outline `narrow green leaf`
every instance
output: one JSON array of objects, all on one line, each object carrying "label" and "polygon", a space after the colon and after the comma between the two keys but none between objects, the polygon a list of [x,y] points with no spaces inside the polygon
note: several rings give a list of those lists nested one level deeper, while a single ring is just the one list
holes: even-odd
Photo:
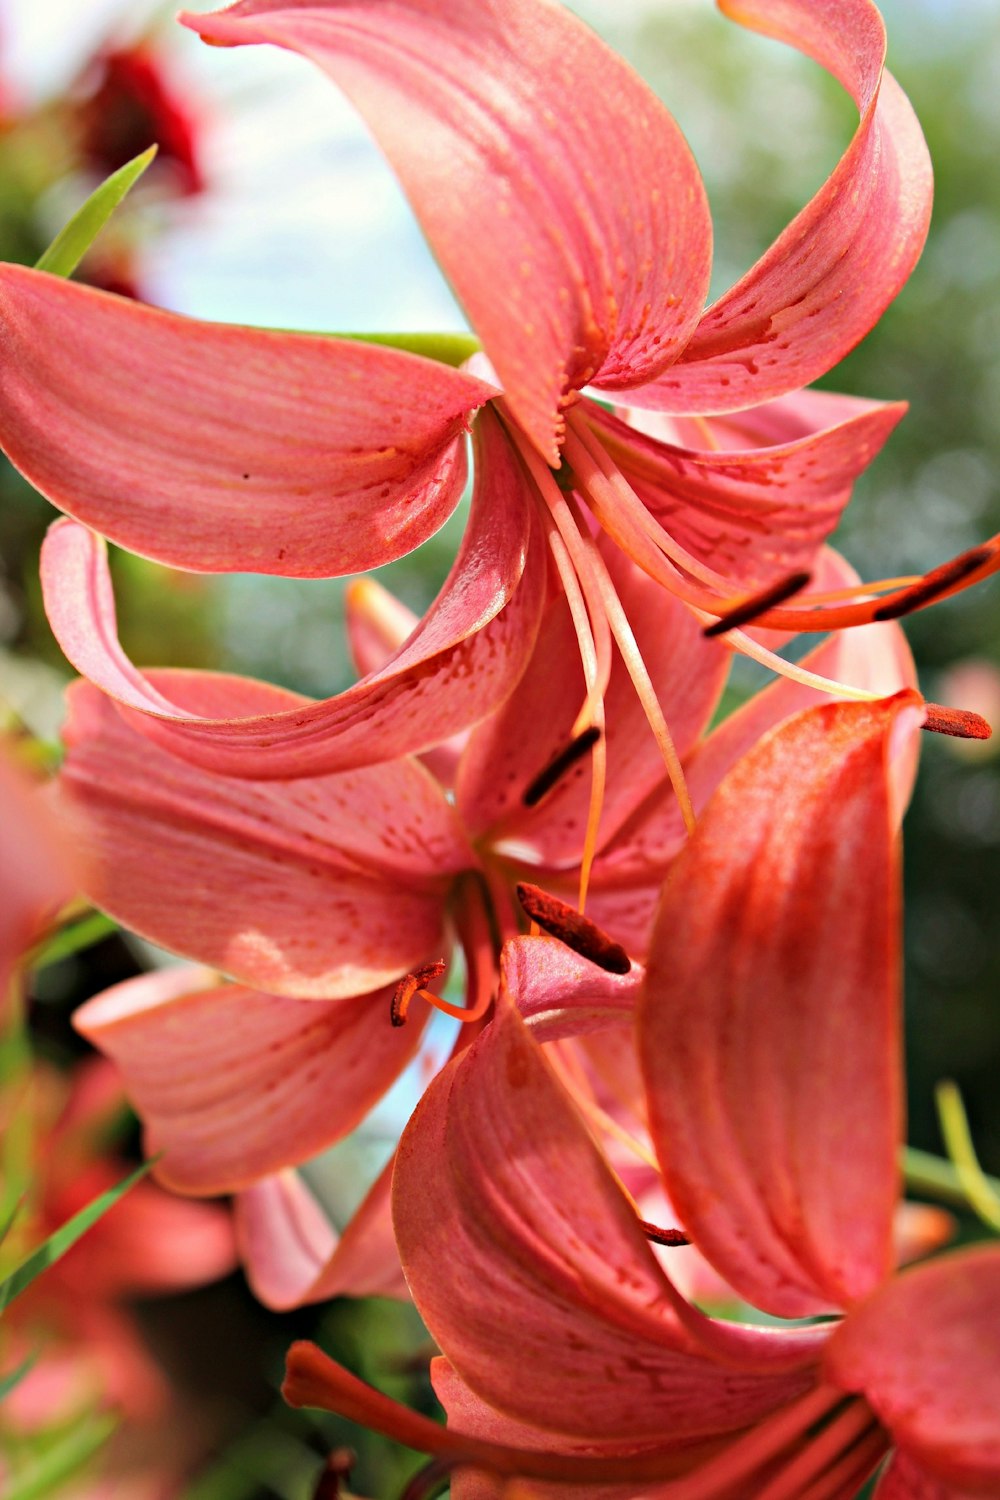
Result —
[{"label": "narrow green leaf", "polygon": [[27,964],[31,970],[42,970],[59,961],[96,944],[116,931],[118,925],[103,913],[94,911],[81,919],[63,927],[42,944]]},{"label": "narrow green leaf", "polygon": [[46,1269],[60,1259],[85,1232],[91,1227],[133,1186],[149,1171],[154,1162],[150,1161],[143,1164],[120,1183],[99,1196],[52,1234],[45,1243],[30,1254],[0,1285],[0,1312],[19,1295]]},{"label": "narrow green leaf", "polygon": [[385,345],[416,354],[456,368],[481,349],[479,341],[471,334],[457,333],[416,333],[340,333],[331,336],[369,343]]},{"label": "narrow green leaf", "polygon": [[155,157],[158,148],[154,145],[116,171],[101,184],[73,216],[36,263],[36,269],[67,277],[71,275],[112,214]]},{"label": "narrow green leaf", "polygon": [[47,1449],[28,1470],[11,1478],[4,1490],[4,1500],[47,1500],[58,1487],[74,1477],[100,1450],[108,1440],[118,1424],[118,1417],[111,1412],[89,1416],[74,1426]]},{"label": "narrow green leaf", "polygon": [[1000,1233],[1000,1197],[995,1186],[985,1174],[977,1157],[960,1091],[952,1080],[943,1080],[936,1086],[935,1098],[946,1149],[957,1172],[970,1207],[984,1223],[996,1233]]},{"label": "narrow green leaf", "polygon": [[33,1351],[14,1369],[0,1379],[0,1402],[13,1391],[27,1375],[33,1367],[38,1357],[37,1351]]}]

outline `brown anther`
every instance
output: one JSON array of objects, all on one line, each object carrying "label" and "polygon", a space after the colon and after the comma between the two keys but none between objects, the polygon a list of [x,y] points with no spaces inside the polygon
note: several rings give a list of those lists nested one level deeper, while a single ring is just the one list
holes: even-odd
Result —
[{"label": "brown anther", "polygon": [[712,638],[750,623],[768,610],[781,604],[794,595],[802,591],[812,580],[812,574],[805,570],[792,573],[746,598],[731,609],[720,615],[719,619],[703,629],[704,637]]},{"label": "brown anther", "polygon": [[649,1221],[640,1220],[640,1226],[648,1239],[657,1244],[668,1247],[682,1247],[690,1244],[690,1240],[682,1231],[672,1228],[662,1228]]},{"label": "brown anther", "polygon": [[346,1481],[357,1461],[357,1456],[353,1450],[345,1447],[333,1450],[329,1455],[325,1466],[317,1482],[313,1495],[313,1500],[339,1500],[344,1493],[342,1489],[342,1481]]},{"label": "brown anther", "polygon": [[964,739],[987,740],[992,737],[992,727],[982,716],[970,711],[952,708],[928,702],[926,706],[926,718],[922,727],[928,731]]},{"label": "brown anther", "polygon": [[538,926],[576,952],[607,972],[620,975],[630,972],[631,962],[625,949],[594,923],[571,906],[534,885],[522,882],[516,888],[518,899],[525,912]]},{"label": "brown anther", "polygon": [[526,787],[522,795],[522,804],[528,808],[536,806],[574,764],[586,754],[601,738],[601,731],[595,724],[585,729],[556,754]]},{"label": "brown anther", "polygon": [[885,621],[899,618],[931,602],[977,571],[994,558],[996,548],[991,544],[984,544],[968,551],[930,571],[917,583],[888,598],[873,610],[873,620]]},{"label": "brown anther", "polygon": [[444,974],[447,966],[445,960],[438,960],[404,976],[397,985],[392,998],[390,1009],[391,1024],[395,1027],[400,1027],[406,1023],[409,1007],[415,995]]}]

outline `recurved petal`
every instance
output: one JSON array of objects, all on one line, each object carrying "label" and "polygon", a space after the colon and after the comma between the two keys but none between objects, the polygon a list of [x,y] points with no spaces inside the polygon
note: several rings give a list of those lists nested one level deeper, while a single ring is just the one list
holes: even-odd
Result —
[{"label": "recurved petal", "polygon": [[610,1026],[630,1027],[643,974],[642,966],[634,964],[627,976],[608,973],[551,937],[524,937],[509,939],[501,953],[502,980],[508,994],[540,1042],[604,1031]]},{"label": "recurved petal", "polygon": [[324,1003],[262,993],[236,984],[222,984],[213,972],[183,968],[153,972],[112,988],[85,1004],[74,1016],[74,1026],[121,1069],[132,1103],[144,1121],[148,1154],[162,1153],[155,1170],[161,1182],[179,1192],[207,1195],[239,1191],[282,1169],[302,1163],[351,1130],[402,1072],[418,1047],[427,1010],[418,1000],[407,1027],[391,1027],[389,989]]},{"label": "recurved petal", "polygon": [[[505,1415],[593,1442],[673,1444],[747,1425],[801,1387],[803,1375],[763,1373],[759,1366],[779,1347],[753,1329],[730,1365],[716,1364],[702,1353],[671,1307],[671,1287],[654,1259],[629,1202],[515,1010],[503,1003],[496,1018],[467,1051],[431,1083],[401,1140],[393,1186],[394,1223],[403,1267],[416,1304],[443,1352],[473,1392]],[[758,1365],[754,1374],[739,1368],[740,1361]]]},{"label": "recurved petal", "polygon": [[469,523],[457,559],[437,599],[418,627],[385,665],[345,692],[319,703],[294,697],[230,713],[196,712],[160,691],[130,663],[117,641],[114,602],[103,545],[93,533],[68,520],[54,524],[42,549],[42,584],[50,624],[68,658],[81,673],[127,707],[142,711],[135,728],[179,755],[209,769],[254,778],[310,776],[374,764],[433,745],[477,721],[505,699],[523,672],[535,642],[543,600],[546,561],[525,480],[495,417],[487,411],[476,426],[477,477]]},{"label": "recurved petal", "polygon": [[181,17],[208,41],[226,44],[271,42],[308,56],[326,71],[358,108],[399,177],[434,250],[499,375],[512,410],[545,457],[557,464],[562,410],[570,393],[600,373],[603,384],[637,383],[655,376],[682,349],[702,310],[710,270],[711,228],[705,193],[692,156],[672,117],[630,68],[562,6],[519,0],[342,0],[291,6],[284,0],[243,0],[218,14]]},{"label": "recurved petal", "polygon": [[258,1183],[238,1196],[235,1209],[238,1239],[250,1283],[258,1299],[272,1309],[283,1310],[339,1296],[386,1296],[404,1298],[408,1296],[392,1234],[389,1192],[392,1166],[391,1161],[372,1187],[343,1234],[338,1236],[302,1178],[294,1171],[284,1171]]},{"label": "recurved petal", "polygon": [[[281,783],[219,777],[173,757],[136,732],[108,698],[87,682],[72,685],[65,734],[68,752],[58,783],[58,805],[90,867],[85,890],[94,902],[145,937],[269,993],[332,1000],[368,993],[444,951],[445,897],[453,877],[476,861],[441,790],[415,761],[402,760],[332,776]],[[291,695],[243,680],[196,673],[161,673],[153,680],[194,711],[258,711]]]},{"label": "recurved petal", "polygon": [[304,577],[340,575],[376,566],[412,550],[441,526],[459,499],[465,479],[463,434],[472,412],[493,394],[489,385],[454,369],[407,353],[350,340],[202,323],[19,266],[0,266],[0,319],[4,372],[0,395],[3,447],[14,464],[54,504],[129,549],[173,566],[204,572],[246,571]]},{"label": "recurved petal", "polygon": [[995,1494],[1000,1480],[1000,1247],[992,1244],[952,1253],[900,1274],[851,1312],[829,1342],[825,1363],[830,1378],[845,1389],[862,1392],[909,1460],[948,1487],[940,1492],[951,1499],[953,1488]]},{"label": "recurved petal", "polygon": [[883,71],[886,33],[873,0],[847,0],[835,6],[817,6],[810,0],[720,0],[721,9],[736,21],[785,42],[812,57],[836,77],[855,100],[861,119],[853,140],[826,183],[748,273],[706,312],[679,361],[655,381],[630,394],[631,402],[677,412],[719,413],[749,407],[811,382],[838,362],[870,329],[906,281],[922,250],[931,213],[932,175],[926,145],[909,102],[893,78]]},{"label": "recurved petal", "polygon": [[[705,445],[704,437],[692,447],[677,447],[637,431],[595,405],[587,405],[588,419],[652,515],[687,552],[725,577],[753,586],[813,565],[817,550],[836,526],[849,499],[854,480],[876,456],[906,411],[905,403],[868,403],[858,409],[826,411],[832,425],[820,425],[793,440],[752,447],[716,449]],[[822,405],[813,414],[820,417]]]},{"label": "recurved petal", "polygon": [[890,760],[919,722],[918,695],[908,691],[872,704],[835,703],[800,713],[760,741],[725,778],[667,876],[639,1011],[640,1052],[649,1095],[650,1123],[670,1197],[695,1244],[744,1298],[771,1313],[794,1317],[853,1303],[876,1287],[893,1265],[892,1233],[902,1112],[899,1060],[898,848],[891,807]]}]

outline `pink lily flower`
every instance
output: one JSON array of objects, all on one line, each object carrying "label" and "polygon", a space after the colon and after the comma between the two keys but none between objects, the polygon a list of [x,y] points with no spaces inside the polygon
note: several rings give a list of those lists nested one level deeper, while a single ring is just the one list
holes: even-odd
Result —
[{"label": "pink lily flower", "polygon": [[878,1494],[953,1500],[1000,1492],[1000,1249],[975,1246],[894,1275],[891,1242],[903,1121],[899,1044],[898,784],[893,769],[922,714],[918,696],[908,690],[878,705],[827,704],[790,718],[744,756],[722,783],[666,880],[637,1023],[654,1143],[683,1231],[743,1298],[777,1316],[840,1315],[808,1326],[753,1326],[710,1319],[685,1300],[650,1247],[635,1208],[515,1008],[502,1006],[493,1024],[429,1087],[400,1144],[393,1191],[396,1234],[412,1295],[445,1356],[434,1376],[450,1418],[447,1430],[394,1406],[307,1344],[291,1349],[286,1394],[293,1404],[328,1406],[437,1455],[462,1500],[500,1496],[513,1475],[533,1481],[525,1494],[671,1500],[848,1500],[890,1453]]},{"label": "pink lily flower", "polygon": [[[755,267],[706,314],[711,230],[702,182],[674,121],[641,81],[570,13],[543,0],[393,4],[328,2],[301,6],[246,0],[222,13],[184,19],[215,44],[270,42],[310,56],[352,97],[390,159],[503,387],[387,347],[187,322],[10,266],[0,270],[0,311],[12,365],[0,402],[7,452],[38,488],[71,515],[122,544],[176,566],[311,576],[361,570],[415,548],[455,506],[464,474],[462,431],[474,415],[485,557],[470,547],[430,621],[381,672],[337,700],[265,715],[198,716],[146,686],[103,640],[107,611],[95,541],[58,527],[46,564],[52,620],[71,662],[125,705],[143,712],[142,731],[204,767],[250,776],[316,775],[421,749],[479,720],[509,692],[524,666],[539,594],[532,532],[540,524],[572,609],[587,685],[577,729],[597,728],[615,638],[692,821],[672,741],[592,531],[595,523],[703,618],[728,620],[756,589],[755,612],[769,629],[835,628],[915,606],[991,571],[1000,556],[990,544],[929,581],[892,589],[887,603],[847,596],[780,608],[846,504],[852,480],[883,444],[903,408],[820,396],[784,398],[833,365],[872,325],[908,276],[925,238],[932,187],[925,146],[906,99],[882,68],[885,32],[871,0],[849,0],[819,16],[806,2],[740,5],[737,18],[813,56],[845,85],[859,107],[859,129],[832,177]],[[579,394],[588,385],[660,411],[719,414],[775,402],[765,438],[706,435],[667,444],[640,434]],[[736,628],[729,644],[793,672]],[[568,494],[552,476],[562,459]]]},{"label": "pink lily flower", "polygon": [[16,971],[27,950],[40,938],[75,891],[73,855],[49,809],[44,806],[41,790],[13,762],[0,746],[0,1013],[5,1006]]},{"label": "pink lily flower", "polygon": [[[524,797],[564,741],[579,698],[581,669],[567,650],[573,623],[559,594],[546,613],[530,668],[508,702],[460,744],[434,753],[434,771],[408,759],[326,777],[256,783],[212,774],[153,746],[88,682],[70,689],[66,760],[59,782],[60,809],[91,862],[90,899],[151,940],[211,966],[207,971],[173,970],[128,982],[83,1006],[75,1024],[121,1068],[163,1182],[188,1193],[239,1192],[244,1255],[258,1294],[275,1306],[350,1291],[399,1290],[398,1264],[386,1222],[388,1175],[378,1182],[358,1219],[339,1241],[289,1169],[351,1131],[414,1056],[436,985],[427,970],[460,947],[466,971],[465,1007],[443,1006],[470,1022],[485,1016],[498,988],[500,943],[523,928],[514,890],[525,883],[555,897],[554,933],[580,947],[570,927],[585,853],[592,790],[579,760],[531,806]],[[607,790],[588,900],[589,928],[634,966],[645,955],[662,880],[686,838],[671,787],[624,669],[617,664],[608,689]],[[730,658],[719,642],[706,639],[685,608],[609,547],[617,582],[655,676],[656,692],[677,725],[679,750],[699,810],[731,766],[764,734],[816,695],[782,678],[706,736]],[[892,692],[913,681],[913,666],[899,625],[889,622],[832,637],[810,660],[874,692]],[[195,707],[281,705],[292,696],[258,684],[204,673],[156,673],[150,678]],[[561,960],[553,979],[564,985],[566,962],[615,987],[630,1025],[633,988],[552,938],[544,946]],[[374,585],[368,584],[351,620],[359,654],[378,655],[370,625],[389,620],[361,607]],[[412,994],[408,1024],[393,1028],[391,1009]],[[898,765],[900,804],[908,794],[913,758]],[[356,1255],[374,1233],[380,1250]],[[580,1030],[576,1009],[560,1032]],[[518,997],[527,1014],[533,1005],[523,985]],[[214,1037],[210,1066],[204,1036]]]}]

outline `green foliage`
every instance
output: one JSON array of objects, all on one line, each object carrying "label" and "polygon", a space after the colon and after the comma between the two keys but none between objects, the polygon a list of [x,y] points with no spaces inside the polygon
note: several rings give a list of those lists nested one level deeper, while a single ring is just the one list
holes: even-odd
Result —
[{"label": "green foliage", "polygon": [[118,1425],[118,1417],[109,1413],[88,1413],[64,1430],[52,1441],[47,1435],[44,1445],[40,1445],[19,1472],[12,1476],[5,1491],[5,1500],[47,1500],[58,1488],[77,1476],[104,1446]]},{"label": "green foliage", "polygon": [[73,216],[36,263],[36,269],[65,277],[72,274],[113,213],[156,156],[155,144],[116,171],[101,184]]}]

